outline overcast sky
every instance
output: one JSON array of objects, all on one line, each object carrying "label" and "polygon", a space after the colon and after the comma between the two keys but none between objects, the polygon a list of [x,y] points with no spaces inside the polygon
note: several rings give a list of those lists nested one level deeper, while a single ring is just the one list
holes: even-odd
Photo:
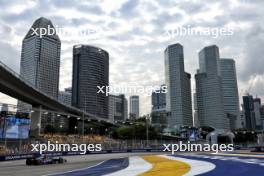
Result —
[{"label": "overcast sky", "polygon": [[[108,51],[110,55],[110,85],[117,85],[135,83],[145,86],[156,86],[164,83],[164,59],[163,52],[167,45],[179,42],[184,46],[185,70],[192,74],[192,87],[194,91],[194,75],[198,66],[198,53],[204,46],[215,44],[219,46],[221,58],[233,58],[236,62],[238,81],[240,96],[248,89],[250,83],[252,83],[251,93],[260,97],[264,97],[264,48],[264,9],[264,0],[205,0],[201,1],[195,0],[162,0],[158,1],[150,0],[100,0],[96,1],[64,0],[0,0],[0,60],[19,73],[19,68],[22,39],[36,19],[42,16],[51,20],[54,25],[69,31],[84,30],[91,32],[83,36],[75,32],[68,34],[59,34],[62,43],[60,81],[60,91],[71,85],[72,59],[72,46],[76,44],[86,44],[98,46]],[[233,31],[232,35],[224,35],[217,37],[210,35],[193,35],[168,37],[166,32],[188,26],[193,29],[227,29]],[[145,95],[140,95],[140,109],[142,114],[150,111],[151,98]],[[15,103],[15,100],[0,94],[0,102]]]}]

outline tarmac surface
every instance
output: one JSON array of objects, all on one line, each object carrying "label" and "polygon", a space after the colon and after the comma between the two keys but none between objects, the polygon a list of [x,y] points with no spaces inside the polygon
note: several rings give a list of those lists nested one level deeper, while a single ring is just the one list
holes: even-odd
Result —
[{"label": "tarmac surface", "polygon": [[28,166],[25,164],[25,160],[21,160],[0,162],[0,176],[13,176],[20,175],[33,176],[37,175],[56,176],[134,176],[182,176],[180,175],[189,176],[197,175],[208,176],[260,176],[264,175],[264,154],[242,153],[243,154],[235,153],[223,153],[219,154],[199,153],[178,153],[177,155],[173,155],[166,153],[115,153],[111,154],[103,154],[85,155],[71,156],[63,157],[67,159],[67,163],[63,164],[55,164],[36,166]]},{"label": "tarmac surface", "polygon": [[16,176],[20,175],[27,176],[36,176],[52,174],[57,173],[66,172],[76,170],[93,166],[106,160],[118,158],[127,158],[131,156],[146,155],[146,153],[119,153],[115,154],[113,153],[111,154],[99,154],[89,155],[67,156],[63,156],[63,158],[67,159],[67,163],[61,164],[54,164],[35,166],[27,166],[25,160],[16,160],[10,161],[0,162],[0,175],[3,176]]}]

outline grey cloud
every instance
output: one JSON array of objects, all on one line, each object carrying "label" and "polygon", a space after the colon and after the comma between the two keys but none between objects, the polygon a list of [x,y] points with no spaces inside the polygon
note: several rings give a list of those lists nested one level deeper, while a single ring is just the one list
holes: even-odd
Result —
[{"label": "grey cloud", "polygon": [[263,53],[264,39],[264,28],[261,26],[256,26],[258,25],[254,26],[250,33],[249,32],[245,39],[246,45],[244,49],[245,53],[245,57],[243,70],[241,79],[244,80],[244,81],[249,79],[251,75],[255,74],[259,75],[263,75],[264,73],[263,64],[264,66],[264,57]]},{"label": "grey cloud", "polygon": [[77,10],[83,12],[88,13],[95,14],[99,15],[104,13],[103,12],[101,8],[99,7],[101,6],[93,5],[81,5],[80,7],[80,4],[77,8]]},{"label": "grey cloud", "polygon": [[255,4],[264,3],[264,1],[262,0],[239,0],[240,3],[245,4]]},{"label": "grey cloud", "polygon": [[11,33],[12,32],[12,28],[10,26],[3,24],[0,23],[0,35],[4,35],[3,36]]},{"label": "grey cloud", "polygon": [[16,4],[17,1],[15,0],[1,0],[0,3],[1,8],[7,7],[11,5]]},{"label": "grey cloud", "polygon": [[135,11],[135,10],[138,5],[139,1],[137,0],[128,0],[127,2],[123,4],[119,10],[119,11],[121,14],[121,16],[128,17],[133,17],[133,14],[134,16],[136,12]]},{"label": "grey cloud", "polygon": [[91,23],[91,21],[85,18],[73,18],[72,20],[71,18],[71,22],[74,26],[78,26],[81,25],[85,23]]},{"label": "grey cloud", "polygon": [[[103,12],[99,5],[95,2],[89,1],[85,1],[87,3],[84,3],[84,1],[73,0],[53,0],[49,2],[54,8],[67,9],[77,9],[75,10],[80,11],[86,13],[95,14],[99,15],[103,13]],[[74,15],[73,16],[74,18]]]},{"label": "grey cloud", "polygon": [[215,2],[210,1],[206,2],[202,1],[197,1],[191,2],[187,0],[180,1],[170,0],[160,0],[160,6],[166,8],[178,7],[179,8],[185,12],[185,13],[189,15],[193,15],[199,12],[208,10],[210,6],[210,4],[215,3]]},{"label": "grey cloud", "polygon": [[122,35],[117,35],[119,36],[115,35],[110,36],[107,38],[113,40],[118,41],[124,41],[122,42],[127,41],[128,41],[132,39],[133,37],[130,35],[124,34],[120,34]]},{"label": "grey cloud", "polygon": [[167,8],[172,7],[178,4],[179,1],[171,0],[160,0],[159,6],[160,5],[162,7]]},{"label": "grey cloud", "polygon": [[[24,22],[32,21],[33,24],[33,21],[41,16],[46,16],[51,12],[52,8],[50,3],[49,0],[43,0],[39,1],[31,0],[37,2],[36,7],[27,9],[23,11],[20,13],[8,13],[8,8],[6,9],[7,11],[2,15],[1,20],[4,20],[5,22],[14,24]],[[21,1],[20,3],[22,3]]]},{"label": "grey cloud", "polygon": [[51,5],[55,6],[53,7],[62,8],[71,8],[77,4],[78,4],[78,1],[74,0],[53,0],[51,1]]},{"label": "grey cloud", "polygon": [[108,23],[107,26],[112,29],[118,29],[116,28],[120,27],[122,26],[117,22],[111,21],[113,22]]},{"label": "grey cloud", "polygon": [[54,15],[52,16],[47,17],[52,21],[54,25],[56,25],[60,27],[73,27],[77,28],[82,25],[89,24],[91,24],[98,25],[103,23],[103,20],[101,20],[93,21],[88,18],[80,17],[81,18],[74,17],[70,19],[67,19],[63,16]]},{"label": "grey cloud", "polygon": [[208,27],[212,28],[217,27],[222,27],[228,23],[228,22],[232,21],[232,19],[226,16],[217,16],[212,20],[214,21],[207,21],[206,19],[200,20],[195,20],[195,21],[193,20],[189,22],[186,23],[190,24],[193,27]]},{"label": "grey cloud", "polygon": [[6,22],[8,23],[12,23],[12,24],[20,22],[20,23],[24,21],[32,21],[38,17],[39,17],[39,13],[32,9],[28,10],[26,10],[20,13],[7,13],[3,15],[2,15],[1,19]]},{"label": "grey cloud", "polygon": [[158,15],[157,16],[152,22],[155,26],[161,28],[168,23],[172,23],[181,21],[183,18],[182,14],[178,13],[176,13],[172,15],[171,15],[166,12],[163,13]]},{"label": "grey cloud", "polygon": [[[252,94],[255,96],[255,95],[259,97],[260,96],[263,98],[264,98],[264,94],[263,90],[264,84],[264,75],[261,75],[261,79],[256,79],[256,81],[252,87],[251,91],[249,92]],[[262,100],[263,103],[263,99]]]},{"label": "grey cloud", "polygon": [[244,12],[241,8],[239,12],[232,12],[229,16],[229,18],[235,21],[249,21],[249,22],[253,20],[257,20],[257,19],[261,18],[261,15],[255,12],[244,10]]},{"label": "grey cloud", "polygon": [[177,4],[179,7],[181,9],[185,11],[185,13],[190,14],[195,14],[199,12],[208,10],[209,8],[204,4],[206,3],[202,3],[194,2],[192,3],[185,1],[182,2]]},{"label": "grey cloud", "polygon": [[2,62],[12,69],[16,72],[19,73],[20,57],[20,51],[17,50],[9,44],[5,42],[0,41],[0,45],[1,55],[0,61]]}]

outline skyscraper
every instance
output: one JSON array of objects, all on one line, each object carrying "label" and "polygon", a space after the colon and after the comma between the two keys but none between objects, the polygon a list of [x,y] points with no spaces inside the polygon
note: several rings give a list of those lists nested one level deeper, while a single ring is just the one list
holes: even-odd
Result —
[{"label": "skyscraper", "polygon": [[255,130],[256,128],[256,122],[254,110],[254,100],[252,96],[250,95],[245,95],[247,96],[243,96],[243,108],[245,116],[245,120],[246,124],[245,123],[246,129],[251,130]]},{"label": "skyscraper", "polygon": [[254,102],[254,111],[256,123],[256,128],[258,129],[262,129],[262,125],[261,112],[261,99],[257,97],[253,100]]},{"label": "skyscraper", "polygon": [[67,105],[70,106],[72,105],[71,101],[72,97],[71,88],[66,88],[65,91],[59,91],[58,100],[62,103]]},{"label": "skyscraper", "polygon": [[[59,91],[58,100],[62,103],[69,106],[72,106],[72,101],[71,103],[72,95],[71,87],[68,88],[65,88],[65,91]],[[58,128],[64,128],[62,129],[68,130],[69,124],[69,119],[67,117],[63,116],[58,116],[60,117],[56,117],[55,123],[56,121],[56,126],[60,127]]]},{"label": "skyscraper", "polygon": [[[236,120],[239,120],[240,109],[239,108],[239,99],[237,81],[236,70],[235,61],[232,59],[220,59],[220,66],[222,81],[223,100],[225,113],[230,120],[230,127],[232,130],[236,128],[237,128],[236,123],[237,125]],[[242,126],[237,127],[239,128]]]},{"label": "skyscraper", "polygon": [[[46,34],[41,36],[37,33],[34,32],[34,30],[38,31],[41,29],[55,29],[51,21],[45,18],[41,17],[35,21],[30,29],[24,38],[22,44],[22,49],[20,67],[20,75],[34,86],[41,91],[54,98],[58,99],[59,81],[60,59],[61,42],[57,34],[55,33]],[[18,103],[18,111],[28,111],[31,107],[31,106],[20,101]],[[52,119],[50,115],[49,118],[43,118],[41,123],[43,123],[42,127],[45,127],[45,122],[49,123]]]},{"label": "skyscraper", "polygon": [[169,45],[165,50],[165,78],[167,87],[166,102],[166,110],[171,113],[168,117],[168,123],[169,127],[181,127],[179,126],[184,125],[193,126],[192,112],[191,91],[191,86],[190,82],[191,76],[190,74],[185,72],[184,67],[184,61],[183,46],[178,43],[177,44]]},{"label": "skyscraper", "polygon": [[245,120],[246,122],[245,118],[245,114],[244,109],[242,104],[242,110],[240,110],[239,117],[236,122],[236,127],[239,128],[246,128],[246,124]]},{"label": "skyscraper", "polygon": [[164,86],[165,88],[165,85],[162,85],[160,89],[156,91],[152,92],[151,99],[152,97],[152,111],[153,111],[157,110],[162,109],[166,110],[166,93],[164,93],[162,87]]},{"label": "skyscraper", "polygon": [[152,125],[158,129],[163,129],[166,125],[167,127],[167,120],[166,103],[166,91],[165,93],[163,87],[165,87],[165,85],[160,85],[162,86],[158,89],[152,92],[152,98],[151,100],[152,104],[151,117],[151,121]]},{"label": "skyscraper", "polygon": [[130,114],[129,112],[130,118],[135,119],[139,118],[139,96],[135,95],[131,96],[130,95],[129,104],[130,109],[129,107]]},{"label": "skyscraper", "polygon": [[260,112],[261,120],[262,126],[261,124],[261,129],[264,130],[264,105],[261,105]]},{"label": "skyscraper", "polygon": [[126,120],[128,115],[127,114],[127,99],[126,99],[124,94],[120,94],[122,95],[109,95],[109,119],[111,122],[120,121],[124,121]]},{"label": "skyscraper", "polygon": [[196,93],[193,93],[193,105],[194,109],[193,118],[194,125],[195,127],[199,127],[200,126],[198,116],[198,110],[197,101],[197,97]]},{"label": "skyscraper", "polygon": [[[260,112],[262,121],[264,121],[264,105],[261,105]],[[263,124],[263,123],[262,122],[262,124]],[[264,126],[263,125],[263,127],[264,127]]]},{"label": "skyscraper", "polygon": [[55,29],[51,21],[45,18],[41,17],[35,21],[23,40],[22,45],[22,49],[20,67],[20,75],[32,84],[41,91],[53,97],[57,98],[58,96],[59,81],[60,59],[60,55],[61,43],[59,38],[56,34],[50,35],[47,34],[41,37],[35,33],[34,34],[32,29],[39,29],[43,28],[46,29],[51,28]]},{"label": "skyscraper", "polygon": [[98,91],[98,87],[108,86],[109,82],[109,57],[108,52],[100,48],[92,46],[86,45],[75,45],[73,48],[73,67],[72,90],[72,105],[87,112],[95,115],[99,117],[107,119],[108,117],[108,98],[105,94],[101,93],[97,93]]},{"label": "skyscraper", "polygon": [[226,116],[224,112],[223,96],[222,89],[221,71],[219,61],[219,50],[216,45],[212,45],[204,48],[199,53],[199,70],[195,76],[196,82],[196,95],[197,101],[198,115],[200,126],[208,126],[212,127],[216,129],[224,129],[229,130],[230,128],[229,120]]}]

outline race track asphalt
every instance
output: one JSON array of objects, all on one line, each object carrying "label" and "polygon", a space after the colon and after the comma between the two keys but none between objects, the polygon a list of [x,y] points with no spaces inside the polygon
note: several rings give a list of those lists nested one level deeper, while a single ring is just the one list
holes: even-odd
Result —
[{"label": "race track asphalt", "polygon": [[235,156],[237,157],[231,156],[204,155],[198,156],[200,155],[194,156],[190,156],[186,155],[188,156],[179,156],[188,159],[196,159],[196,160],[209,162],[215,165],[215,169],[214,169],[209,172],[200,175],[203,176],[263,176],[264,174],[264,158],[260,158],[256,157],[257,158],[249,157],[241,157]]},{"label": "race track asphalt", "polygon": [[147,175],[156,176],[176,176],[186,174],[189,176],[197,175],[208,176],[264,176],[264,155],[246,155],[244,156],[228,154],[222,155],[214,155],[206,153],[202,154],[194,153],[193,154],[187,153],[180,153],[176,155],[172,155],[163,153],[120,153],[118,154],[104,154],[90,155],[70,156],[64,157],[69,161],[64,164],[57,164],[38,166],[25,166],[25,160],[23,160],[0,162],[0,176],[15,176],[19,175],[32,176],[38,175],[55,176],[101,176],[105,175],[112,176],[149,176]]},{"label": "race track asphalt", "polygon": [[0,162],[0,175],[3,176],[36,176],[45,175],[64,172],[80,169],[85,168],[96,165],[97,164],[103,161],[111,159],[120,158],[124,158],[132,156],[144,155],[148,153],[119,153],[113,154],[115,153],[111,154],[104,154],[88,155],[68,156],[63,158],[67,159],[67,163],[61,164],[55,164],[36,166],[28,166],[25,164],[25,160],[19,160]]}]

